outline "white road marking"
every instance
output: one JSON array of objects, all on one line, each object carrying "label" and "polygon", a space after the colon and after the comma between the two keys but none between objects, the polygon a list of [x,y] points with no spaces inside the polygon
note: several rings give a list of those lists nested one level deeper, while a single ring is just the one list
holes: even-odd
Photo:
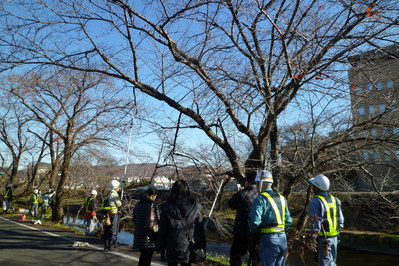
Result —
[{"label": "white road marking", "polygon": [[[51,236],[60,238],[73,243],[76,242],[76,241],[70,238],[55,234],[47,231],[41,230],[37,228],[24,224],[17,222],[11,220],[0,216],[0,219],[19,225],[23,227],[30,228],[28,229],[39,231],[43,233]],[[109,252],[109,254],[111,254],[122,257],[138,262],[140,260],[139,259],[133,256],[118,252]],[[96,250],[103,250],[103,248],[91,244],[90,243],[88,247],[92,248]],[[159,266],[163,266],[165,264],[160,264],[155,262],[151,262],[151,265]]]}]

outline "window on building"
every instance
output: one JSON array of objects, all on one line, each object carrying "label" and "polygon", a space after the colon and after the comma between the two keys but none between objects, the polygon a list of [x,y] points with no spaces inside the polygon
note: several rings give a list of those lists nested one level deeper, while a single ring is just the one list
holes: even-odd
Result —
[{"label": "window on building", "polygon": [[386,135],[384,136],[389,135],[390,135],[390,128],[386,127],[384,127],[383,130],[383,135]]},{"label": "window on building", "polygon": [[398,135],[399,133],[399,128],[393,128],[392,132],[393,132],[394,135]]},{"label": "window on building", "polygon": [[399,150],[397,150],[395,151],[396,157],[396,159],[399,160]]},{"label": "window on building", "polygon": [[367,152],[362,152],[363,159],[366,161],[369,161],[369,153]]},{"label": "window on building", "polygon": [[379,112],[381,113],[385,112],[386,108],[386,105],[384,104],[379,104]]},{"label": "window on building", "polygon": [[378,128],[373,128],[369,131],[372,131],[370,132],[371,136],[376,137],[377,137],[378,132],[377,129]]},{"label": "window on building", "polygon": [[387,88],[389,89],[393,89],[394,87],[393,81],[391,80],[387,80],[386,83]]},{"label": "window on building", "polygon": [[366,115],[365,114],[365,110],[363,106],[359,106],[361,107],[358,107],[358,112],[360,116]]},{"label": "window on building", "polygon": [[381,82],[377,82],[376,85],[377,90],[383,90],[383,83]]},{"label": "window on building", "polygon": [[380,160],[379,156],[379,152],[376,152],[376,150],[373,154],[373,160],[375,161],[379,161]]},{"label": "window on building", "polygon": [[371,83],[367,83],[365,86],[366,91],[370,91],[372,87],[372,84]]},{"label": "window on building", "polygon": [[362,86],[358,85],[357,88],[357,94],[361,94],[363,91]]},{"label": "window on building", "polygon": [[369,105],[368,108],[369,115],[370,114],[374,114],[375,112],[374,106],[373,105]]},{"label": "window on building", "polygon": [[359,134],[360,137],[366,137],[367,136],[367,132],[365,131],[361,131]]}]

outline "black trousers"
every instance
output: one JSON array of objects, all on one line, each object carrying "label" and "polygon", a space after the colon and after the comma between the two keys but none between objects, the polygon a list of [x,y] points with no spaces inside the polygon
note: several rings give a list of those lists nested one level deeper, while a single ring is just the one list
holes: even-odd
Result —
[{"label": "black trousers", "polygon": [[153,255],[154,249],[139,249],[140,251],[139,264],[137,265],[142,266],[150,266],[151,264],[152,257]]},{"label": "black trousers", "polygon": [[241,236],[235,235],[233,239],[232,245],[230,251],[230,265],[233,266],[240,266],[242,265],[242,261],[243,255],[244,257],[248,251],[249,253],[249,257],[250,265],[253,264],[252,260],[256,260],[255,255],[256,257],[255,248],[254,237],[250,234],[247,236]]},{"label": "black trousers", "polygon": [[115,247],[116,247],[118,230],[119,230],[118,225],[119,227],[119,217],[118,213],[114,213],[116,214],[110,214],[111,225],[109,226],[105,226],[104,231],[104,250],[109,250]]},{"label": "black trousers", "polygon": [[[178,263],[168,263],[168,266],[177,266],[180,264]],[[191,263],[180,263],[181,266],[191,266]]]}]

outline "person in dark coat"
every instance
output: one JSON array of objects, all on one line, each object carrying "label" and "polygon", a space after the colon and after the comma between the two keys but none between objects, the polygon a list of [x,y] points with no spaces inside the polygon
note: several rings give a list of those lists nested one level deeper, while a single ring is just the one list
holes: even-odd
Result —
[{"label": "person in dark coat", "polygon": [[140,253],[139,262],[138,266],[150,266],[153,254],[156,247],[156,239],[158,231],[159,211],[157,206],[155,202],[157,195],[157,189],[150,187],[141,195],[141,199],[136,205],[133,212],[133,220],[135,224],[134,242],[133,247],[139,249]]},{"label": "person in dark coat", "polygon": [[[183,180],[178,180],[172,185],[171,194],[165,205],[161,209],[161,217],[159,225],[159,233],[158,238],[161,257],[164,258],[166,250],[166,259],[169,266],[179,265],[179,263],[183,266],[190,266],[193,261],[189,246],[189,240],[191,236],[194,236],[194,240],[202,249],[206,250],[205,232],[201,212],[201,207],[192,196],[187,182]],[[186,221],[189,237],[181,218],[181,216]]]},{"label": "person in dark coat", "polygon": [[234,224],[233,231],[234,238],[232,244],[230,251],[230,265],[237,266],[242,266],[242,258],[249,250],[249,259],[250,263],[256,259],[256,255],[254,249],[255,243],[254,234],[249,232],[249,213],[252,207],[253,200],[258,196],[258,192],[255,183],[256,171],[249,171],[246,173],[245,184],[245,188],[239,191],[231,197],[228,202],[228,206],[232,209],[237,211]]}]

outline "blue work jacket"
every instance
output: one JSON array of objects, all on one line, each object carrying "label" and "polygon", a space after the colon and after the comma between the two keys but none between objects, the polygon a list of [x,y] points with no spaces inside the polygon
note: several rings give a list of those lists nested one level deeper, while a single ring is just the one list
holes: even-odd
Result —
[{"label": "blue work jacket", "polygon": [[[249,227],[250,231],[255,231],[261,228],[269,227],[271,224],[275,224],[277,220],[275,213],[272,207],[267,199],[264,196],[260,195],[254,200],[249,216]],[[292,223],[292,219],[288,207],[287,203],[285,213],[285,229],[288,229]],[[271,191],[273,190],[271,188],[267,188],[262,192]]]},{"label": "blue work jacket", "polygon": [[[315,232],[320,232],[321,230],[321,224],[327,222],[326,214],[326,210],[325,207],[322,202],[319,198],[316,197],[312,199],[312,200],[309,204],[309,211],[308,209],[310,222],[311,222],[310,231]],[[336,199],[337,207],[337,223],[338,231],[340,231],[344,226],[344,218],[341,207],[341,202],[338,198],[334,198]],[[329,193],[324,191],[318,194],[319,195],[320,195],[324,197],[324,198],[329,197]]]}]

